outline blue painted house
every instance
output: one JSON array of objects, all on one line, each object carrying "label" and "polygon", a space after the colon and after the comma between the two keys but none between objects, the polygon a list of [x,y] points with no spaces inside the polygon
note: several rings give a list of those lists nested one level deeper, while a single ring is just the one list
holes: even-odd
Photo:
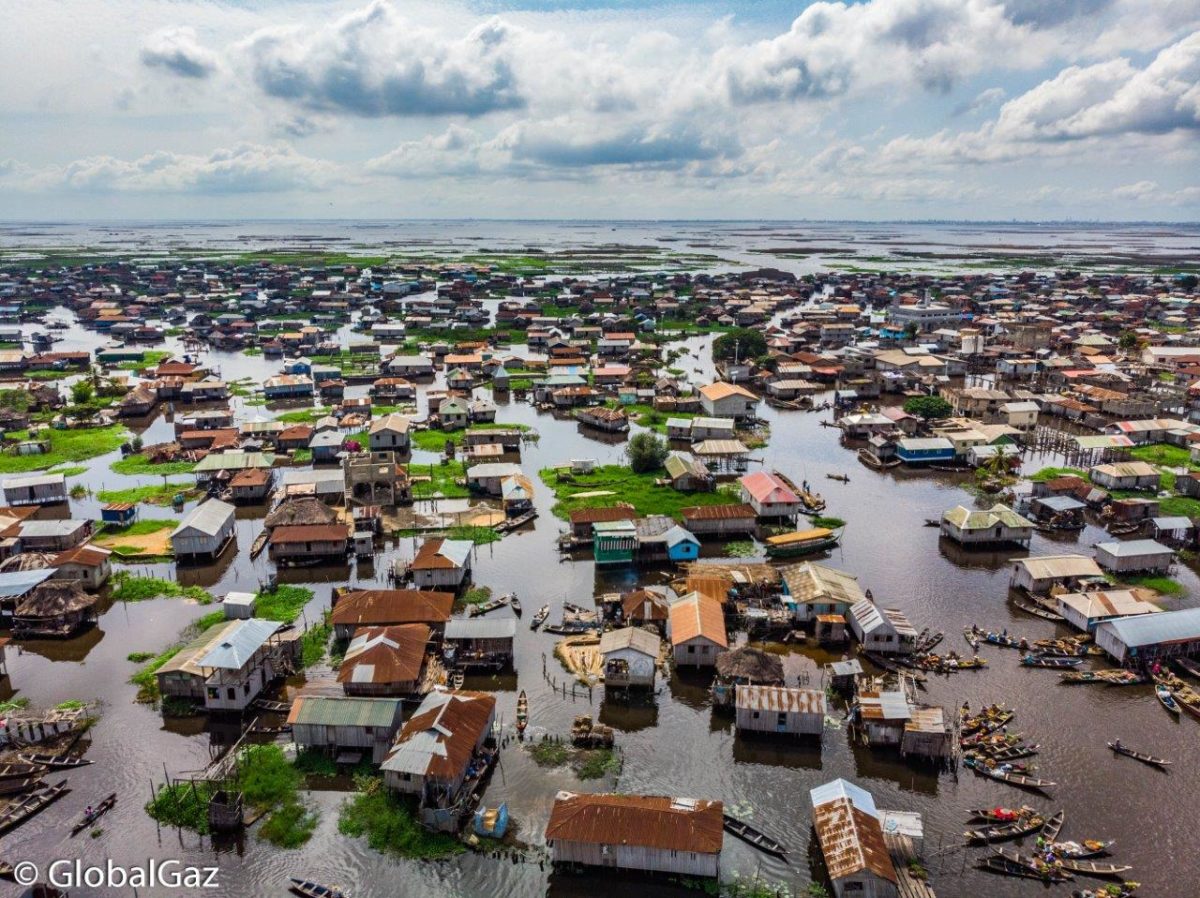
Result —
[{"label": "blue painted house", "polygon": [[681,526],[677,525],[669,530],[665,535],[668,557],[674,563],[695,560],[699,557],[700,549],[700,542],[691,532]]},{"label": "blue painted house", "polygon": [[907,464],[923,464],[944,462],[951,463],[955,460],[955,448],[951,440],[941,437],[931,437],[929,438],[904,438],[898,441],[896,453],[897,457]]}]

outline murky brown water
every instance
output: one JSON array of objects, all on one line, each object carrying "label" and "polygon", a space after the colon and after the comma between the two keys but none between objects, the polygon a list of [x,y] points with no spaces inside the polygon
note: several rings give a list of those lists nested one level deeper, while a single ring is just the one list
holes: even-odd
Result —
[{"label": "murky brown water", "polygon": [[[500,716],[512,721],[518,687],[529,692],[532,734],[567,732],[573,716],[589,711],[616,728],[625,761],[620,790],[721,798],[788,845],[791,865],[762,856],[731,837],[726,843],[723,869],[801,886],[811,878],[809,789],[834,777],[848,777],[872,791],[879,806],[922,812],[934,885],[944,897],[1034,894],[1039,885],[978,874],[959,845],[965,808],[1022,802],[1067,812],[1064,838],[1116,838],[1118,859],[1132,863],[1147,896],[1200,895],[1194,801],[1200,793],[1200,773],[1190,762],[1197,744],[1196,720],[1170,720],[1147,690],[1059,686],[1056,672],[1020,669],[1017,652],[984,648],[990,669],[929,680],[927,698],[948,708],[1004,700],[1019,709],[1015,727],[1044,746],[1035,763],[1060,785],[1050,801],[999,783],[910,767],[885,754],[849,747],[844,729],[829,728],[820,751],[737,737],[729,718],[711,710],[703,678],[674,674],[645,705],[628,706],[604,700],[602,691],[561,695],[564,674],[550,654],[556,637],[518,626],[516,677],[469,682],[471,687],[498,690]],[[96,630],[74,641],[33,643],[9,650],[10,677],[0,687],[42,706],[73,698],[101,700],[104,714],[93,732],[92,767],[66,774],[75,792],[0,842],[0,857],[10,862],[78,857],[131,864],[153,857],[221,865],[223,893],[234,896],[282,895],[286,876],[301,875],[339,884],[360,898],[397,895],[590,895],[627,885],[607,876],[550,875],[548,867],[471,854],[443,864],[384,859],[335,829],[341,794],[324,790],[308,796],[322,818],[310,843],[300,851],[280,851],[248,835],[233,845],[216,845],[192,833],[158,828],[141,809],[155,780],[205,766],[214,747],[235,737],[226,727],[210,731],[201,721],[165,722],[153,709],[135,704],[128,652],[160,650],[205,609],[176,600],[108,607]],[[844,540],[828,561],[857,575],[882,604],[902,608],[916,624],[946,631],[946,646],[964,650],[960,630],[972,622],[1034,637],[1051,635],[1055,625],[1028,617],[1007,603],[1007,560],[1015,554],[953,552],[922,521],[969,497],[946,478],[865,470],[814,415],[763,410],[773,429],[771,444],[754,455],[825,492],[831,513],[849,520]],[[589,561],[561,562],[553,542],[561,523],[550,514],[551,495],[539,489],[537,526],[477,550],[475,577],[498,593],[516,590],[527,609],[569,601],[588,606],[594,594],[639,583],[635,571],[598,573]],[[485,802],[508,802],[522,839],[539,845],[556,790],[593,787],[567,771],[540,770],[515,744],[505,750]],[[623,446],[594,440],[574,424],[538,414],[529,405],[500,403],[500,421],[530,424],[541,432],[540,444],[527,446],[521,463],[528,473],[571,458],[619,459]],[[216,594],[255,587],[271,573],[265,556],[252,563],[245,554],[261,524],[262,509],[239,512],[238,552],[214,567],[176,571],[172,564],[138,566],[142,571],[202,585]],[[391,556],[412,554],[415,541],[404,538],[372,567],[287,571],[282,579],[315,588],[309,619],[327,605],[333,584],[383,583]],[[97,839],[66,837],[82,806],[115,789],[122,797]],[[1177,761],[1170,775],[1112,757],[1103,743],[1113,736]],[[264,378],[278,367],[260,358],[216,353],[207,356],[226,378]],[[124,478],[107,470],[114,456],[95,460],[81,480],[94,488],[157,482],[156,478]],[[1091,528],[1064,540],[1034,536],[1033,553],[1086,550],[1102,533]],[[787,660],[789,679],[827,659],[822,653],[794,649]],[[695,339],[685,368],[711,369],[704,339]],[[73,330],[61,348],[93,348],[94,336]],[[1192,605],[1200,583],[1193,572],[1182,569],[1189,596],[1171,604]],[[143,434],[147,443],[168,438],[170,427],[160,418]],[[677,888],[637,881],[642,895],[676,894]],[[99,502],[72,502],[73,513],[98,517]],[[848,485],[825,480],[826,472],[849,472]],[[270,413],[235,402],[244,418]],[[0,895],[14,894],[11,884],[0,883]],[[142,513],[170,517],[169,509]]]}]

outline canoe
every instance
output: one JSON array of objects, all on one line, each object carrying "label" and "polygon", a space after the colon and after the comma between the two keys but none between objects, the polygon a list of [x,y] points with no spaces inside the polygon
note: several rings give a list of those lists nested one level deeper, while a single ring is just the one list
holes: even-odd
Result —
[{"label": "canoe", "polygon": [[11,778],[0,780],[0,796],[8,796],[21,794],[30,791],[36,787],[41,781],[39,776],[29,776],[21,778]]},{"label": "canoe", "polygon": [[1043,619],[1056,622],[1060,622],[1064,620],[1062,616],[1057,613],[1033,604],[1015,599],[1014,604],[1018,608],[1024,612]]},{"label": "canoe", "polygon": [[969,820],[1005,824],[1016,822],[1023,818],[1038,815],[1035,810],[1027,806],[1023,806],[1017,809],[999,807],[982,809],[973,809],[968,811]]},{"label": "canoe", "polygon": [[786,852],[781,843],[763,833],[747,823],[727,814],[723,814],[723,826],[725,830],[759,850],[771,855],[782,858],[786,858]]},{"label": "canoe", "polygon": [[0,783],[5,780],[14,779],[24,779],[33,776],[35,777],[44,774],[46,770],[43,766],[27,763],[15,763],[0,764]]},{"label": "canoe", "polygon": [[850,482],[850,478],[844,474],[833,474],[827,473],[826,476],[828,479],[846,483]]},{"label": "canoe", "polygon": [[1047,846],[1063,859],[1080,860],[1089,859],[1107,855],[1115,840],[1101,841],[1094,841],[1090,840],[1082,843],[1072,841],[1064,842],[1054,842]]},{"label": "canoe", "polygon": [[1083,658],[1075,657],[1035,655],[1027,654],[1021,658],[1021,665],[1027,667],[1058,669],[1075,667],[1083,662]]},{"label": "canoe", "polygon": [[1131,865],[1124,864],[1100,863],[1094,861],[1066,858],[1062,858],[1060,862],[1062,869],[1072,872],[1101,878],[1122,876],[1133,869]]},{"label": "canoe", "polygon": [[70,832],[73,837],[83,830],[91,826],[114,806],[117,800],[117,793],[111,793],[92,809],[90,814],[84,814],[80,821],[75,824]]},{"label": "canoe", "polygon": [[1019,875],[1048,882],[1059,882],[1073,880],[1073,875],[1064,869],[1046,864],[1031,856],[1022,856],[1018,851],[996,848],[994,857],[1004,860],[1016,868],[1022,868],[1027,872],[1023,874],[1014,872],[1009,875]]},{"label": "canoe", "polygon": [[550,611],[549,605],[543,605],[535,614],[531,620],[530,625],[531,630],[537,630],[545,621],[548,618]]},{"label": "canoe", "polygon": [[7,832],[19,826],[65,795],[70,791],[64,779],[58,783],[38,790],[6,808],[0,815],[0,833]]},{"label": "canoe", "polygon": [[497,599],[494,599],[482,604],[473,605],[469,607],[468,612],[470,617],[482,616],[500,608],[507,604],[509,600],[509,595],[504,595]]},{"label": "canoe", "polygon": [[1050,817],[1043,826],[1040,834],[1043,840],[1047,842],[1054,842],[1058,837],[1063,827],[1065,819],[1065,810],[1060,810]]},{"label": "canoe", "polygon": [[999,823],[989,826],[965,831],[964,836],[968,843],[986,843],[1016,839],[1040,830],[1046,821],[1040,814],[1030,814],[1009,823]]},{"label": "canoe", "polygon": [[1019,743],[1014,745],[992,746],[986,744],[974,747],[974,751],[994,760],[1001,761],[1010,761],[1026,757],[1030,757],[1038,753],[1038,745],[1034,744]]},{"label": "canoe", "polygon": [[1181,710],[1179,705],[1175,700],[1171,690],[1167,687],[1160,684],[1155,687],[1155,693],[1156,697],[1162,706],[1171,714],[1178,716]]},{"label": "canoe", "polygon": [[1110,749],[1117,754],[1132,758],[1148,765],[1162,769],[1170,765],[1171,761],[1133,750],[1127,747],[1113,742],[1106,743]]},{"label": "canoe", "polygon": [[311,881],[291,877],[289,889],[293,892],[306,898],[348,898],[343,892],[336,888],[327,886]]},{"label": "canoe", "polygon": [[968,757],[963,759],[963,763],[978,774],[990,778],[1022,788],[1038,791],[1042,791],[1056,786],[1055,782],[1017,773],[1005,772],[998,769],[992,769],[972,758]]},{"label": "canoe", "polygon": [[21,753],[18,757],[24,762],[46,768],[50,770],[72,769],[90,765],[93,761],[70,756],[65,753],[56,755],[44,753]]},{"label": "canoe", "polygon": [[521,690],[518,697],[516,713],[516,727],[519,735],[524,733],[528,723],[528,702],[525,690]]},{"label": "canoe", "polygon": [[516,593],[509,593],[508,600],[509,598],[509,604],[516,616],[521,617],[523,610],[520,601]]},{"label": "canoe", "polygon": [[974,649],[978,649],[980,642],[979,636],[969,627],[964,629],[964,636],[969,645]]},{"label": "canoe", "polygon": [[817,527],[807,530],[787,533],[766,538],[765,554],[770,557],[779,558],[798,556],[818,552],[838,545],[842,530]]},{"label": "canoe", "polygon": [[11,864],[6,862],[0,861],[0,879],[11,881],[15,881],[15,867]]}]

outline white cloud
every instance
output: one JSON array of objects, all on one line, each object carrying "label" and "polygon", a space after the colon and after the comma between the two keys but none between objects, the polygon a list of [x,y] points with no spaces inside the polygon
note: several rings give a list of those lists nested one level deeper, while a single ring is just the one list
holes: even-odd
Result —
[{"label": "white cloud", "polygon": [[219,62],[217,54],[203,46],[197,41],[195,31],[189,27],[171,27],[156,32],[148,37],[143,46],[140,57],[144,66],[163,69],[179,77],[204,80],[217,71]]},{"label": "white cloud", "polygon": [[40,167],[20,166],[8,171],[0,164],[0,179],[9,189],[24,190],[219,194],[268,193],[329,186],[343,177],[337,165],[298,154],[292,148],[245,144],[202,155],[179,154],[160,151],[129,160],[106,156],[93,156],[65,164]]}]

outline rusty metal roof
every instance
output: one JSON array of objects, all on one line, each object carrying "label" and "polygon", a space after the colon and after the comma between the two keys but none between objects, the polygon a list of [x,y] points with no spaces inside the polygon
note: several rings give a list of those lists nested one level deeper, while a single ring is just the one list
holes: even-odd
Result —
[{"label": "rusty metal roof", "polygon": [[813,814],[813,821],[824,856],[830,878],[835,881],[866,871],[893,883],[897,882],[897,876],[883,838],[881,825],[876,817],[860,809],[849,798],[843,797],[815,806]]},{"label": "rusty metal roof", "polygon": [[722,801],[652,796],[608,794],[578,794],[564,791],[557,794],[546,831],[547,840],[559,839],[590,844],[643,846],[647,848],[713,854],[719,853],[723,844],[723,805]]},{"label": "rusty metal roof", "polygon": [[824,692],[817,690],[789,687],[739,684],[736,688],[736,707],[759,711],[784,712],[793,712],[824,715],[826,708]]}]

